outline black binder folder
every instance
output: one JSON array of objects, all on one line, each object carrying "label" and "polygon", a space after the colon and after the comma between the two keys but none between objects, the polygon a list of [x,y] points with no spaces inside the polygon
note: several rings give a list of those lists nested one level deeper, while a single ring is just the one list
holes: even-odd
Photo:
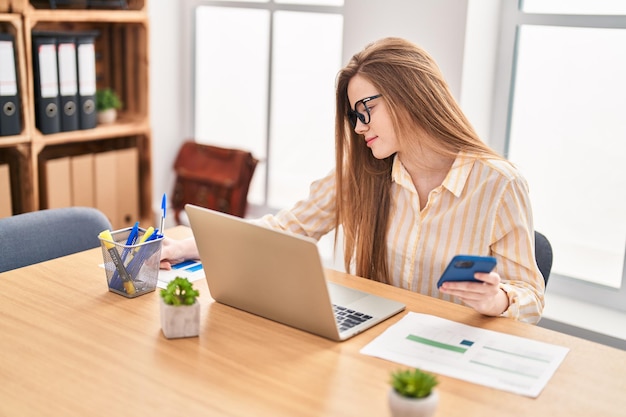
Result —
[{"label": "black binder folder", "polygon": [[17,71],[14,38],[12,34],[4,33],[0,33],[0,136],[16,135],[21,132],[20,99],[19,99]]},{"label": "black binder folder", "polygon": [[34,76],[35,98],[35,115],[37,128],[44,134],[58,133],[61,130],[59,108],[60,102],[59,95],[57,66],[57,57],[56,38],[49,36],[37,35],[33,32],[33,56]]},{"label": "black binder folder", "polygon": [[78,92],[77,65],[77,60],[75,38],[71,37],[59,36],[57,42],[57,51],[58,71],[59,87],[61,131],[72,131],[79,129]]},{"label": "black binder folder", "polygon": [[78,73],[79,109],[79,129],[86,129],[93,128],[97,125],[96,102],[96,69],[95,46],[95,39],[98,32],[83,32],[76,35],[76,42]]}]

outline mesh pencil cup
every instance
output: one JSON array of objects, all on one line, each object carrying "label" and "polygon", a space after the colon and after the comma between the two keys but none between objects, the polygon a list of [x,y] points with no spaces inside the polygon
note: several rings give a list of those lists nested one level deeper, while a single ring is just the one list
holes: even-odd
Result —
[{"label": "mesh pencil cup", "polygon": [[[126,245],[132,227],[110,232],[110,238],[106,235],[99,235],[109,291],[131,298],[154,291],[157,285],[160,260],[160,255],[163,237],[135,244]],[[136,241],[140,242],[147,230],[139,227]]]}]

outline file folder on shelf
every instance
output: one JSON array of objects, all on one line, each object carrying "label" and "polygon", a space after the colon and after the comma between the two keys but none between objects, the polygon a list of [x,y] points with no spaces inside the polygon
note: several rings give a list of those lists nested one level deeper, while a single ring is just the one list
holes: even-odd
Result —
[{"label": "file folder on shelf", "polygon": [[21,131],[21,127],[20,104],[18,88],[16,59],[15,52],[15,44],[13,35],[6,33],[0,33],[0,136],[18,135]]},{"label": "file folder on shelf", "polygon": [[44,134],[58,133],[61,128],[60,124],[59,105],[60,104],[59,95],[57,67],[57,55],[56,38],[49,36],[33,34],[33,56],[34,76],[35,98],[35,115],[37,128]]},{"label": "file folder on shelf", "polygon": [[97,123],[96,104],[96,70],[95,47],[95,38],[98,32],[90,32],[86,33],[81,33],[76,35],[76,42],[78,73],[79,112],[79,129],[88,129],[96,127]]},{"label": "file folder on shelf", "polygon": [[79,129],[78,92],[77,65],[76,45],[74,37],[69,37],[59,36],[57,44],[58,72],[59,81],[61,126],[61,131],[72,131]]}]

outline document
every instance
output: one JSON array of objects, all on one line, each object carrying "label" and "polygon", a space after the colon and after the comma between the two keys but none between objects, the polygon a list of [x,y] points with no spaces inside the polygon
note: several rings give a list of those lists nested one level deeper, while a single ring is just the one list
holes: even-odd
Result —
[{"label": "document", "polygon": [[407,315],[362,349],[361,353],[399,363],[411,367],[534,398],[538,396],[562,362],[569,350],[568,348],[520,337],[474,327],[430,315],[409,312]]},{"label": "document", "polygon": [[205,277],[203,267],[200,261],[188,260],[172,266],[172,270],[166,270],[160,269],[158,275],[158,280],[157,287],[162,288],[166,288],[169,282],[177,277],[187,278],[191,282],[206,278]]}]

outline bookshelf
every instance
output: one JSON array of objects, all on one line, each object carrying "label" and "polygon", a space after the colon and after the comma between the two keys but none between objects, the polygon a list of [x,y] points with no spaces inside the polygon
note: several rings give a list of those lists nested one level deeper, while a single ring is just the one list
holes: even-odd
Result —
[{"label": "bookshelf", "polygon": [[[151,216],[151,129],[149,119],[149,25],[147,11],[147,0],[129,0],[125,9],[60,8],[50,9],[46,2],[23,0],[0,0],[0,30],[14,34],[17,54],[18,89],[21,102],[21,134],[13,136],[0,136],[0,166],[6,165],[4,171],[9,173],[10,191],[0,189],[0,199],[11,197],[12,214],[66,205],[90,205],[102,210],[116,228],[127,226],[138,220],[150,222]],[[98,125],[94,128],[47,134],[43,134],[36,125],[32,38],[33,31],[72,32],[98,32],[95,39],[96,69],[96,84],[98,89],[110,87],[117,92],[123,103],[116,122],[109,125]]]}]

